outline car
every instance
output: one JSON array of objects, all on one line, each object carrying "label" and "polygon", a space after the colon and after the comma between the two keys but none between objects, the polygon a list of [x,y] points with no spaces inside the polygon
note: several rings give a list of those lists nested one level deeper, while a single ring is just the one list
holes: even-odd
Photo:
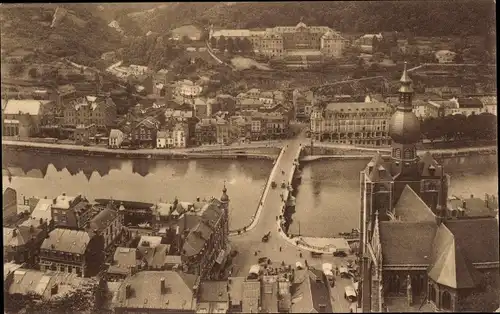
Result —
[{"label": "car", "polygon": [[348,255],[343,251],[335,251],[333,254],[333,256],[338,257],[345,257]]},{"label": "car", "polygon": [[351,286],[346,286],[345,289],[344,298],[350,302],[354,302],[357,300],[357,296],[355,288]]},{"label": "car", "polygon": [[260,264],[263,263],[267,263],[268,258],[266,257],[261,257],[258,259],[258,263]]},{"label": "car", "polygon": [[324,253],[315,252],[311,252],[311,256],[315,258],[321,257],[323,254]]}]

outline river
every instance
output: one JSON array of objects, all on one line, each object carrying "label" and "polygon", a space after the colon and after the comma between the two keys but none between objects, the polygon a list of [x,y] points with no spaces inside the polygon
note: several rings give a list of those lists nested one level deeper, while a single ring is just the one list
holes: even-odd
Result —
[{"label": "river", "polygon": [[[19,195],[42,197],[46,196],[52,198],[64,192],[71,196],[81,192],[90,199],[113,197],[115,199],[134,200],[147,202],[172,201],[176,197],[182,201],[194,201],[196,197],[207,198],[211,196],[220,197],[223,184],[226,179],[230,200],[230,221],[231,229],[240,228],[248,224],[255,211],[272,166],[272,162],[263,160],[222,160],[218,159],[184,160],[129,160],[89,157],[35,155],[25,152],[4,152],[3,164],[11,173],[11,183],[4,169],[3,184],[4,188],[10,186],[17,190]],[[295,233],[300,223],[301,235],[327,237],[359,227],[359,171],[366,166],[367,160],[324,160],[307,163],[304,167],[302,181],[298,189],[296,212],[293,217],[294,221],[291,227]],[[483,198],[484,193],[497,194],[497,156],[474,156],[474,157],[446,159],[442,162],[447,172],[451,175],[450,194],[468,197],[471,193]]]},{"label": "river", "polygon": [[[246,161],[211,159],[185,160],[128,160],[91,157],[62,156],[58,155],[36,155],[25,152],[4,152],[3,161],[4,166],[3,187],[12,187],[18,191],[18,198],[35,196],[52,198],[64,192],[68,195],[75,195],[81,193],[91,200],[99,198],[110,198],[154,203],[160,201],[173,201],[176,197],[181,201],[194,201],[198,198],[220,197],[225,180],[230,198],[230,229],[241,228],[249,224],[250,219],[255,213],[259,200],[272,167],[272,161],[262,160],[244,160]],[[7,174],[8,169],[11,174],[11,183]]]},{"label": "river", "polygon": [[[300,224],[300,234],[306,236],[332,237],[341,232],[349,232],[353,228],[359,228],[359,210],[360,206],[359,173],[366,165],[369,160],[322,160],[305,164],[302,174],[302,182],[298,188],[296,203],[296,212],[293,216],[293,222],[290,228],[291,232],[298,234]],[[468,197],[472,194],[483,199],[485,193],[498,195],[498,180],[497,159],[495,155],[484,156],[478,156],[452,158],[439,161],[444,167],[446,172],[451,175],[451,185],[449,191],[449,195]]]}]

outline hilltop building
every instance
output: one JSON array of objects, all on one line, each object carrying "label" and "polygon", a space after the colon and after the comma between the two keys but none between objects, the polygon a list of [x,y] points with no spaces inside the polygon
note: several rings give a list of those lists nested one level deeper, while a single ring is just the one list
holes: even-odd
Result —
[{"label": "hilltop building", "polygon": [[412,310],[439,311],[460,311],[459,301],[473,292],[478,291],[482,276],[489,273],[498,278],[499,252],[498,220],[494,217],[453,216],[453,210],[447,210],[449,178],[442,166],[435,161],[429,152],[422,157],[417,156],[416,145],[420,138],[420,123],[412,111],[413,87],[405,66],[399,91],[399,104],[389,123],[389,134],[392,140],[390,159],[386,160],[377,153],[360,174],[361,196],[360,243],[360,254],[362,258],[362,274],[360,306],[364,312],[401,311],[394,306],[399,297]]},{"label": "hilltop building", "polygon": [[342,37],[340,33],[326,26],[308,26],[301,21],[295,26],[279,26],[262,30],[237,29],[231,30],[216,30],[210,29],[209,36],[219,40],[221,37],[242,40],[248,40],[252,45],[253,51],[271,58],[282,59],[297,57],[301,59],[308,60],[312,57],[338,58],[342,56],[343,50],[346,44],[346,40]]}]

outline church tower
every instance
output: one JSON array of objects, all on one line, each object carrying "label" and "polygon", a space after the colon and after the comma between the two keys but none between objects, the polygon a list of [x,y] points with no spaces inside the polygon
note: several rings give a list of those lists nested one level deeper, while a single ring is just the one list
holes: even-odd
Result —
[{"label": "church tower", "polygon": [[389,134],[392,139],[391,159],[392,163],[391,168],[393,176],[395,180],[402,179],[413,176],[418,172],[418,158],[416,146],[420,139],[420,123],[413,111],[412,99],[414,94],[412,86],[412,81],[407,73],[406,62],[405,62],[403,74],[400,80],[401,84],[399,91],[399,104],[396,111],[391,118],[389,126]]}]

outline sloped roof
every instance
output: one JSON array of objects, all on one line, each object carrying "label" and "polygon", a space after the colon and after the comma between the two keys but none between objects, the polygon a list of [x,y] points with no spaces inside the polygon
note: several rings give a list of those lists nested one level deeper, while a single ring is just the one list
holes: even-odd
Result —
[{"label": "sloped roof", "polygon": [[120,136],[121,134],[123,137],[123,132],[121,130],[115,129],[111,129],[109,136],[111,138],[116,138]]},{"label": "sloped roof", "polygon": [[454,220],[449,220],[445,222],[446,227],[450,230],[454,237],[457,244],[465,255],[472,263],[491,262],[499,262],[499,242],[498,221],[493,217],[491,218],[477,218]]},{"label": "sloped roof", "polygon": [[436,222],[409,222],[387,221],[379,222],[380,232],[380,240],[382,248],[383,260],[384,265],[430,264],[432,251],[433,242],[437,228]]},{"label": "sloped roof", "polygon": [[34,209],[30,215],[31,218],[38,220],[40,220],[40,218],[44,220],[50,221],[52,218],[51,212],[51,208],[53,200],[51,199],[40,199]]},{"label": "sloped roof", "polygon": [[105,208],[90,220],[90,228],[93,230],[102,231],[105,229],[117,218],[118,214],[116,211],[109,208]]},{"label": "sloped roof", "polygon": [[87,232],[65,229],[57,228],[49,233],[49,237],[44,240],[41,246],[41,249],[50,250],[54,250],[62,252],[67,252],[79,254],[84,254],[88,245],[90,241],[90,238]]},{"label": "sloped roof", "polygon": [[408,185],[406,185],[398,201],[395,206],[395,215],[400,221],[421,222],[427,221],[430,222],[435,222],[435,215],[431,210],[414,190]]},{"label": "sloped roof", "polygon": [[21,111],[22,114],[36,115],[40,115],[42,110],[43,102],[39,100],[25,99],[27,100],[18,100],[12,99],[7,101],[7,104],[5,105],[4,114],[18,115]]},{"label": "sloped roof", "polygon": [[228,302],[229,298],[227,288],[227,281],[205,281],[200,284],[200,293],[199,302]]},{"label": "sloped roof", "polygon": [[314,308],[312,296],[311,283],[309,276],[310,271],[306,269],[298,270],[295,273],[293,286],[294,292],[292,296],[292,300],[291,313],[312,313]]},{"label": "sloped roof", "polygon": [[229,293],[229,301],[230,301],[234,304],[239,304],[243,299],[243,290],[245,279],[244,277],[229,277],[228,279]]},{"label": "sloped roof", "polygon": [[243,284],[243,289],[242,312],[245,313],[258,313],[260,296],[261,296],[260,281],[245,281]]},{"label": "sloped roof", "polygon": [[443,168],[433,157],[431,153],[427,151],[420,159],[419,162],[419,167],[421,170],[421,176],[423,177],[427,177],[431,176],[430,172],[429,170],[433,168],[436,169],[434,171],[434,175],[432,176],[442,176],[443,172]]},{"label": "sloped roof", "polygon": [[[114,305],[119,308],[161,309],[174,311],[179,310],[192,311],[196,311],[196,301],[193,295],[193,284],[196,276],[172,271],[148,271],[146,272],[139,272],[125,280],[120,287],[113,301]],[[165,279],[165,283],[167,287],[166,293],[161,294],[161,278]],[[126,298],[126,285],[130,285],[132,293],[130,297]]]},{"label": "sloped roof", "polygon": [[[438,254],[437,258],[429,268],[428,272],[428,276],[436,282],[449,287],[457,289],[468,288],[472,288],[476,286],[478,282],[479,276],[478,272],[466,258],[463,254],[459,246],[449,231],[437,233],[436,242],[442,242],[446,243],[442,249]],[[445,224],[441,224],[439,228],[446,228]],[[445,237],[446,239],[442,240],[438,238]]]}]

